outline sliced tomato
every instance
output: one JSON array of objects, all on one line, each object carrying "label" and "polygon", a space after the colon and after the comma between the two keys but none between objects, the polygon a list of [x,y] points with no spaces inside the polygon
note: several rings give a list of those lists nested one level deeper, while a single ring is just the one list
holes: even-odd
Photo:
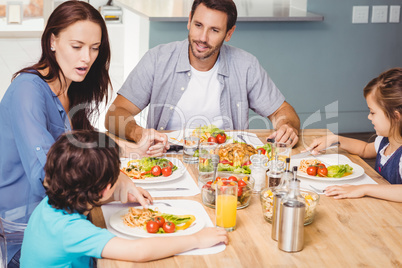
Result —
[{"label": "sliced tomato", "polygon": [[238,187],[237,192],[237,196],[240,197],[242,195],[243,191],[243,187]]},{"label": "sliced tomato", "polygon": [[233,163],[225,159],[226,160],[221,160],[220,163],[224,164],[228,164],[232,166],[233,166]]},{"label": "sliced tomato", "polygon": [[163,230],[167,233],[171,233],[175,232],[175,224],[171,222],[165,222],[163,225]]},{"label": "sliced tomato", "polygon": [[265,155],[266,154],[266,150],[263,148],[258,148],[257,151],[261,151],[261,154]]},{"label": "sliced tomato", "polygon": [[238,186],[239,188],[242,187],[246,186],[248,184],[246,182],[242,180],[238,180]]},{"label": "sliced tomato", "polygon": [[307,174],[311,176],[316,176],[317,174],[317,166],[311,166],[307,168]]},{"label": "sliced tomato", "polygon": [[238,181],[237,177],[233,176],[231,176],[226,180],[230,181],[234,181],[237,182]]},{"label": "sliced tomato", "polygon": [[165,224],[165,219],[161,216],[156,216],[154,219],[154,220],[158,225],[159,227],[163,227],[164,222]]},{"label": "sliced tomato", "polygon": [[217,143],[217,139],[215,137],[211,136],[208,138],[208,142],[212,142]]},{"label": "sliced tomato", "polygon": [[244,162],[242,166],[247,166],[252,164],[250,160],[248,161],[246,161],[245,164]]},{"label": "sliced tomato", "polygon": [[151,174],[154,176],[160,176],[162,172],[162,171],[161,167],[157,165],[153,166],[151,170]]},{"label": "sliced tomato", "polygon": [[328,173],[328,171],[326,167],[319,166],[317,170],[317,175],[321,177],[326,177]]},{"label": "sliced tomato", "polygon": [[165,167],[161,170],[163,176],[166,177],[171,175],[172,173],[172,168],[169,166]]},{"label": "sliced tomato", "polygon": [[151,220],[147,222],[146,227],[148,233],[157,233],[159,229],[159,226],[157,222]]},{"label": "sliced tomato", "polygon": [[218,144],[221,144],[226,142],[226,134],[224,133],[220,133],[216,135],[216,139]]}]

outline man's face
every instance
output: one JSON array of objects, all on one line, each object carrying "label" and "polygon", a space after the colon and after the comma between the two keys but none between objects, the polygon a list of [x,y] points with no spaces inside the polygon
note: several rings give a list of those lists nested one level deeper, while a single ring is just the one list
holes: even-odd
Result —
[{"label": "man's face", "polygon": [[235,27],[234,27],[226,33],[227,21],[227,15],[223,12],[207,8],[204,4],[200,4],[196,9],[191,20],[189,18],[188,27],[189,33],[188,38],[190,46],[190,62],[193,60],[198,60],[202,61],[211,59],[215,62],[221,47],[224,41],[229,41],[233,32]]}]

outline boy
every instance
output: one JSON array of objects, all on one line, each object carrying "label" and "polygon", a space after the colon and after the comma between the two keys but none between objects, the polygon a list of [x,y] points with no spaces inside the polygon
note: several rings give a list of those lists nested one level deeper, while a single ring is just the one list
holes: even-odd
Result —
[{"label": "boy", "polygon": [[166,257],[195,248],[209,247],[221,242],[229,243],[226,231],[216,228],[206,228],[195,234],[187,236],[150,238],[135,240],[129,240],[117,237],[105,229],[98,228],[87,220],[87,216],[92,208],[106,202],[112,196],[119,172],[120,163],[119,158],[119,147],[112,139],[103,133],[92,131],[75,131],[62,135],[51,148],[48,153],[45,168],[45,182],[47,195],[33,212],[25,231],[21,254],[21,267],[91,267],[92,258],[110,258],[131,261],[147,261]]}]

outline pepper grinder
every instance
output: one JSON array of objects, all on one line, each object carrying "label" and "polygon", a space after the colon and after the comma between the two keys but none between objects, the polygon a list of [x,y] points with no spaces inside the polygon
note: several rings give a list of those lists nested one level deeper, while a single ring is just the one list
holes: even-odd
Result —
[{"label": "pepper grinder", "polygon": [[296,179],[297,169],[296,165],[293,169],[293,179],[290,181],[288,194],[282,199],[280,206],[280,211],[278,244],[278,248],[286,252],[296,252],[302,250],[304,245],[304,228],[305,206],[305,202],[304,198],[300,195],[300,181]]},{"label": "pepper grinder", "polygon": [[279,185],[275,189],[273,192],[273,204],[272,225],[272,229],[271,236],[273,240],[277,241],[278,239],[279,233],[279,229],[280,209],[280,205],[282,200],[288,192],[289,188],[289,183],[293,176],[292,172],[290,170],[290,158],[286,158],[286,169],[282,177]]}]

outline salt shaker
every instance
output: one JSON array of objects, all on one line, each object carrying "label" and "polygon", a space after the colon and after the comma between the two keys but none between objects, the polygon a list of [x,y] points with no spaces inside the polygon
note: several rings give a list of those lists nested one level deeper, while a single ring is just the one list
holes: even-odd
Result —
[{"label": "salt shaker", "polygon": [[294,177],[289,184],[289,191],[287,195],[282,199],[280,206],[280,211],[278,243],[278,248],[286,252],[296,252],[302,250],[304,245],[304,228],[305,206],[305,202],[304,198],[300,195],[300,181],[296,177],[297,171],[297,167],[293,167],[293,173]]},{"label": "salt shaker", "polygon": [[266,169],[267,169],[266,165],[268,161],[268,157],[262,154],[260,149],[257,154],[255,154],[250,157],[250,161],[252,162],[251,169],[251,176],[254,180],[254,188],[252,192],[257,193],[261,191],[261,189],[265,187],[266,179]]},{"label": "salt shaker", "polygon": [[273,192],[273,204],[272,225],[272,230],[271,235],[272,239],[276,241],[278,240],[279,230],[278,225],[279,227],[280,211],[280,205],[283,198],[288,193],[290,180],[291,180],[293,175],[289,168],[290,164],[290,158],[286,158],[286,169],[283,175],[282,176],[280,183],[275,189]]}]

